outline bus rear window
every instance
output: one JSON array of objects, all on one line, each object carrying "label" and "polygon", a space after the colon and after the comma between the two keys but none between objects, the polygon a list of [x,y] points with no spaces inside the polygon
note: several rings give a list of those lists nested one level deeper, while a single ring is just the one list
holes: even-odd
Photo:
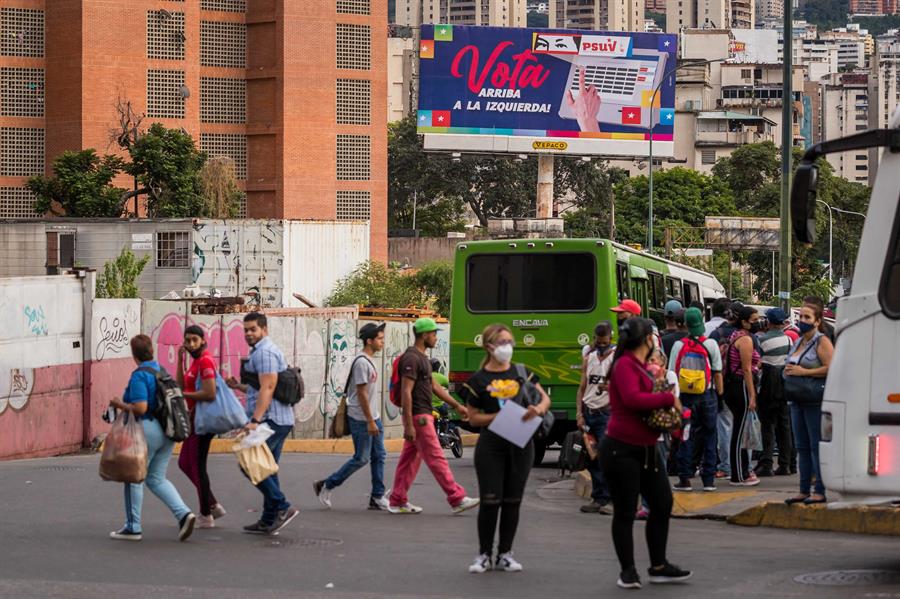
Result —
[{"label": "bus rear window", "polygon": [[596,303],[596,267],[594,255],[585,253],[557,253],[551,254],[488,254],[471,256],[467,261],[466,276],[466,302],[470,312],[567,312],[592,311]]}]

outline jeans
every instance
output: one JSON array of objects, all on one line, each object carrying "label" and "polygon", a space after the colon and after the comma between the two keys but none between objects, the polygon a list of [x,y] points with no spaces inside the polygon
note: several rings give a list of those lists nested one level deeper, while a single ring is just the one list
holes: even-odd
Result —
[{"label": "jeans", "polygon": [[341,485],[352,475],[367,464],[371,464],[372,489],[371,494],[372,498],[379,499],[385,494],[384,475],[384,465],[386,457],[382,419],[375,420],[379,431],[377,436],[369,435],[367,421],[349,418],[350,431],[354,446],[354,455],[335,472],[324,481],[325,488],[332,489]]},{"label": "jeans", "polygon": [[819,452],[819,445],[821,438],[821,403],[807,405],[803,404],[791,403],[790,407],[794,437],[797,453],[800,478],[800,493],[809,495],[812,484],[811,479],[815,474],[815,493],[824,496],[825,488],[820,467]]},{"label": "jeans", "polygon": [[[605,505],[610,502],[610,497],[608,488],[604,477],[603,470],[599,456],[598,459],[589,461],[587,469],[590,474],[592,482],[592,490],[591,497],[594,502]],[[585,406],[583,412],[585,423],[589,430],[589,433],[595,436],[598,444],[602,441],[605,435],[610,413],[608,409],[592,410]]]},{"label": "jeans", "polygon": [[166,477],[167,466],[172,455],[174,443],[165,437],[161,426],[157,420],[155,418],[142,420],[143,427],[148,449],[148,466],[146,480],[141,484],[124,483],[124,490],[126,518],[125,530],[136,533],[142,532],[141,521],[142,506],[145,486],[165,504],[179,523],[190,511],[174,486]]},{"label": "jeans", "polygon": [[211,434],[198,435],[193,432],[182,444],[178,461],[179,467],[191,481],[198,490],[199,510],[202,516],[210,516],[212,507],[218,503],[212,492],[208,472],[208,455],[212,440],[215,435]]},{"label": "jeans", "polygon": [[695,447],[699,446],[701,458],[701,479],[705,487],[714,484],[717,461],[717,400],[712,389],[701,395],[694,395],[684,394],[680,397],[684,407],[691,410],[690,431],[687,441],[683,440],[679,443],[677,459],[678,467],[678,475],[680,479],[689,479],[693,477],[695,463],[694,459]]},{"label": "jeans", "polygon": [[[264,496],[263,512],[260,520],[264,525],[271,526],[275,521],[278,512],[289,509],[291,505],[286,499],[280,488],[279,478],[277,473],[260,482],[256,487]],[[279,425],[268,419],[264,422],[275,432],[266,442],[277,464],[279,462],[284,442],[293,429],[293,425]]]},{"label": "jeans", "polygon": [[520,508],[528,477],[534,461],[534,443],[528,443],[523,449],[514,445],[488,430],[483,430],[475,447],[474,464],[478,480],[481,501],[478,516],[479,554],[492,555],[494,537],[499,519],[499,534],[498,555],[511,551],[519,520]]},{"label": "jeans", "polygon": [[447,497],[448,503],[452,506],[459,505],[466,496],[464,488],[456,483],[438,439],[434,424],[434,420],[432,414],[418,414],[413,416],[413,423],[416,433],[415,441],[405,440],[395,474],[393,488],[390,498],[390,506],[402,506],[408,503],[408,493],[415,479],[423,459]]},{"label": "jeans", "polygon": [[733,416],[729,408],[723,404],[721,409],[718,413],[717,420],[717,451],[719,463],[718,470],[730,474],[731,469],[730,452],[730,442],[733,425]]}]

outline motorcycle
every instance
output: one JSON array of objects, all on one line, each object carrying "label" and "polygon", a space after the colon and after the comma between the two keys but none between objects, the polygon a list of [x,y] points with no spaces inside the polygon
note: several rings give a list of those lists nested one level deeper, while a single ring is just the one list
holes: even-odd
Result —
[{"label": "motorcycle", "polygon": [[435,409],[433,412],[434,422],[437,435],[442,449],[450,449],[455,458],[461,458],[463,455],[463,445],[460,432],[458,426],[449,419],[449,410],[439,410]]}]

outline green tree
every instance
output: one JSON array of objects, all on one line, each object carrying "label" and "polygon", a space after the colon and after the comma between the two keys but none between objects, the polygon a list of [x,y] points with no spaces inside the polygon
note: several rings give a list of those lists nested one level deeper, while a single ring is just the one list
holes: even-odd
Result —
[{"label": "green tree", "polygon": [[99,156],[93,148],[80,151],[65,151],[52,162],[53,177],[38,176],[32,177],[26,185],[37,197],[34,208],[37,213],[51,213],[57,216],[90,217],[105,217],[118,218],[122,213],[118,203],[125,190],[111,185],[112,180],[123,168],[124,162],[116,156]]},{"label": "green tree", "polygon": [[771,140],[760,143],[744,145],[735,150],[729,157],[721,159],[713,166],[712,173],[728,185],[735,200],[737,210],[749,214],[758,214],[760,210],[769,210],[769,201],[761,201],[765,199],[770,200],[772,188],[763,192],[763,188],[780,180],[781,158],[779,149]]},{"label": "green tree", "polygon": [[450,309],[454,266],[450,261],[436,260],[422,266],[415,275],[415,283],[425,296],[436,312],[444,316],[450,316]]},{"label": "green tree", "polygon": [[214,218],[230,218],[237,217],[240,209],[240,204],[245,195],[238,186],[235,174],[234,161],[225,155],[208,159],[199,172],[201,188],[205,205],[204,210],[205,214]]},{"label": "green tree", "polygon": [[97,277],[96,288],[96,298],[118,298],[125,299],[138,297],[138,288],[136,282],[151,257],[148,253],[139,260],[128,248],[124,248],[119,256],[114,260],[106,262],[102,273]]},{"label": "green tree", "polygon": [[532,28],[547,28],[549,25],[549,15],[535,12],[527,12],[527,27]]},{"label": "green tree", "polygon": [[565,229],[568,236],[578,238],[615,238],[615,231],[611,221],[615,198],[614,187],[630,178],[626,170],[617,167],[609,168],[605,162],[599,161],[585,162],[579,159],[557,159],[556,186],[557,193],[567,194],[559,200],[565,202],[565,197],[573,196],[572,209],[564,212]]},{"label": "green tree", "polygon": [[380,262],[370,261],[361,264],[349,275],[337,282],[331,294],[325,301],[326,306],[343,306],[360,304],[366,306],[396,308],[425,305],[425,298],[412,277],[401,273],[398,269],[389,267]]}]

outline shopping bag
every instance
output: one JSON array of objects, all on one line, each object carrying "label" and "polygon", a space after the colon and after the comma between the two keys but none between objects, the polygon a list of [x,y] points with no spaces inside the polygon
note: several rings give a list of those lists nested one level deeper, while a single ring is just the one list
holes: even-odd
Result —
[{"label": "shopping bag", "polygon": [[330,438],[341,438],[350,434],[350,428],[347,401],[345,396],[341,401],[330,425]]},{"label": "shopping bag", "polygon": [[763,447],[760,421],[755,411],[750,411],[747,416],[747,421],[743,433],[742,444],[742,448],[752,451],[761,451]]},{"label": "shopping bag", "polygon": [[240,441],[233,445],[232,451],[236,454],[240,467],[255,486],[277,472],[279,468],[271,451],[266,443],[245,447]]},{"label": "shopping bag", "polygon": [[[248,419],[243,407],[232,390],[226,384],[221,376],[217,371],[216,376],[216,396],[214,401],[198,401],[196,404],[194,420],[194,432],[199,435],[208,434],[223,434],[247,425]],[[198,378],[198,387],[200,382]]]},{"label": "shopping bag", "polygon": [[146,477],[147,471],[148,450],[143,428],[141,421],[131,413],[123,411],[118,416],[104,442],[99,468],[100,477],[105,480],[138,484],[143,482]]}]

